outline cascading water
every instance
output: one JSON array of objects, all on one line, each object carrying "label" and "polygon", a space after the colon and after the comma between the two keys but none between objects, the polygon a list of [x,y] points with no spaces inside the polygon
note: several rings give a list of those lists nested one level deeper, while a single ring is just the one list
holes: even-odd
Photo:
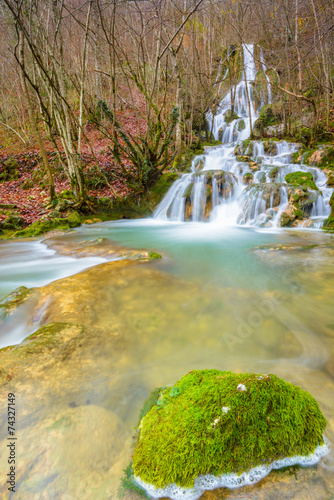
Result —
[{"label": "cascading water", "polygon": [[[236,85],[233,117],[231,111],[232,101],[230,91],[224,96],[215,117],[209,111],[206,116],[214,137],[221,140],[222,145],[208,148],[204,153],[193,160],[190,174],[182,175],[173,185],[156,210],[154,216],[158,219],[177,221],[209,221],[223,226],[239,224],[269,228],[275,228],[288,225],[319,228],[330,213],[329,201],[333,190],[327,186],[327,177],[320,169],[292,163],[292,154],[298,150],[298,145],[281,141],[251,141],[247,144],[243,143],[248,137],[263,105],[271,101],[271,86],[269,78],[265,73],[266,67],[262,52],[260,50],[260,66],[266,77],[266,100],[261,97],[261,105],[256,109],[254,87],[257,72],[254,55],[254,45],[243,45],[243,62],[244,66],[242,80]],[[288,185],[285,180],[286,175],[295,172],[311,173],[318,189],[308,189],[306,193],[292,185]],[[292,200],[301,197],[302,217],[298,219]]]}]

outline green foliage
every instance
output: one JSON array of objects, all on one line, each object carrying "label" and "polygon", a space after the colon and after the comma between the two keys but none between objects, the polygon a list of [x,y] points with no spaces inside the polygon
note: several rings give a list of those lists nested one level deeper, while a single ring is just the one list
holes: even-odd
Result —
[{"label": "green foliage", "polygon": [[[326,421],[315,399],[305,391],[273,375],[258,375],[250,373],[237,374],[213,369],[192,371],[180,379],[176,384],[161,391],[157,402],[140,422],[138,442],[133,455],[133,467],[135,475],[148,483],[161,487],[174,482],[181,486],[192,486],[196,477],[201,474],[211,473],[215,475],[232,472],[242,472],[252,467],[278,459],[298,455],[307,455],[313,452],[318,445],[323,443],[323,433],[326,426]],[[246,390],[238,388],[239,384],[245,385]]]},{"label": "green foliage", "polygon": [[26,190],[30,189],[34,187],[34,183],[32,179],[31,178],[27,178],[20,186],[22,189]]},{"label": "green foliage", "polygon": [[101,189],[108,186],[111,182],[113,180],[112,177],[107,170],[100,169],[94,164],[91,168],[86,171],[85,180],[86,188],[92,190]]},{"label": "green foliage", "polygon": [[304,189],[308,189],[306,188],[312,189],[318,191],[318,188],[315,183],[313,179],[313,175],[311,173],[298,171],[299,172],[296,172],[290,173],[285,176],[285,180],[288,184],[301,186]]},{"label": "green foliage", "polygon": [[312,130],[309,128],[305,127],[301,127],[296,131],[295,135],[295,139],[297,142],[301,142],[303,144],[307,147],[309,147],[311,145],[312,141]]},{"label": "green foliage", "polygon": [[124,473],[122,478],[121,479],[121,485],[118,494],[121,499],[124,495],[125,496],[127,490],[133,491],[137,493],[140,497],[148,498],[147,494],[146,494],[145,490],[144,490],[134,482],[134,475],[133,473],[132,460],[129,465],[123,471]]}]

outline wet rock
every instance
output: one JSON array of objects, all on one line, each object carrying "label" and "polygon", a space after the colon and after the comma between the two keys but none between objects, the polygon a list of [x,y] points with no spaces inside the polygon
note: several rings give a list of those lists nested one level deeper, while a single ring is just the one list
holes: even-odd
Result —
[{"label": "wet rock", "polygon": [[296,171],[298,172],[293,172],[288,174],[285,176],[285,180],[288,184],[300,186],[303,189],[308,189],[308,188],[315,191],[318,191],[318,187],[316,185],[314,181],[313,176],[310,172],[306,172]]},{"label": "wet rock", "polygon": [[24,286],[20,286],[14,290],[0,301],[0,319],[4,319],[5,316],[13,311],[16,307],[24,302],[29,298],[33,291]]},{"label": "wet rock", "polygon": [[290,204],[282,213],[281,215],[280,222],[281,227],[286,227],[291,226],[291,223],[297,219],[302,219],[303,215],[302,211]]},{"label": "wet rock", "polygon": [[254,181],[254,175],[251,173],[246,173],[243,177],[243,182],[248,185],[252,184]]}]

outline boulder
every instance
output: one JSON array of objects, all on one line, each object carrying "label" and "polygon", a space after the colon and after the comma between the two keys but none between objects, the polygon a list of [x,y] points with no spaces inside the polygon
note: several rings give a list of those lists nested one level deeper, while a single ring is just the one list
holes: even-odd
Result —
[{"label": "boulder", "polygon": [[22,217],[17,214],[14,214],[7,217],[2,224],[3,229],[11,229],[9,230],[21,229],[25,226],[25,221],[23,217]]},{"label": "boulder", "polygon": [[172,386],[160,388],[146,407],[146,415],[142,413],[138,426],[138,437],[133,456],[133,469],[136,482],[157,498],[163,497],[174,498],[182,491],[184,498],[198,498],[204,490],[225,486],[233,488],[255,483],[269,473],[271,469],[293,464],[313,464],[330,451],[323,438],[326,422],[317,402],[310,394],[272,374],[235,373],[212,369],[191,371]]}]

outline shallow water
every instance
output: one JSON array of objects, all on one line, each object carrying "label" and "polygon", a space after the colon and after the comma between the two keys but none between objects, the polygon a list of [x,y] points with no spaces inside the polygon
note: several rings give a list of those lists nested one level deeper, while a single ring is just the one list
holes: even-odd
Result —
[{"label": "shallow water", "polygon": [[[333,237],[317,231],[287,231],[267,232],[239,227],[231,228],[202,223],[163,223],[152,220],[112,222],[81,227],[67,235],[54,237],[45,244],[28,242],[0,242],[1,263],[0,288],[4,294],[19,285],[39,287],[33,300],[24,304],[2,325],[6,333],[5,345],[16,342],[20,336],[8,338],[8,332],[21,327],[21,337],[36,330],[39,325],[57,321],[84,325],[88,333],[78,346],[72,343],[70,351],[48,358],[41,356],[41,368],[25,365],[27,358],[22,361],[22,380],[15,385],[20,369],[13,373],[8,386],[18,392],[21,481],[18,490],[18,498],[116,498],[122,469],[127,465],[131,454],[132,429],[144,399],[154,387],[173,383],[192,369],[206,368],[274,373],[308,390],[316,397],[329,423],[327,435],[334,442],[334,323],[333,319],[334,253]],[[322,465],[298,472],[297,478],[272,474],[256,487],[220,493],[211,498],[281,498],[285,486],[289,498],[310,498],[329,499],[334,493],[333,467],[330,456]],[[133,248],[153,249],[163,254],[163,260],[149,263],[113,262],[104,253],[113,242]],[[74,422],[70,434],[66,425],[54,426],[68,419]],[[80,259],[73,249],[80,245]],[[1,448],[0,460],[6,459]]]}]

